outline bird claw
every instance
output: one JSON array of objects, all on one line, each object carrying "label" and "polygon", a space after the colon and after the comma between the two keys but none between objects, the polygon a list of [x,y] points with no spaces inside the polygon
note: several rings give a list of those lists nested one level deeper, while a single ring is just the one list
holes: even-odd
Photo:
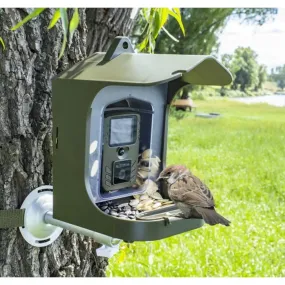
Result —
[{"label": "bird claw", "polygon": [[165,225],[166,226],[170,225],[171,223],[171,222],[170,218],[181,218],[185,219],[185,215],[184,217],[183,212],[182,214],[181,212],[176,214],[166,213],[167,216],[163,216],[162,218],[164,219]]},{"label": "bird claw", "polygon": [[169,218],[170,217],[165,217],[164,215],[163,219],[164,219],[165,226],[167,226],[171,224],[171,222]]}]

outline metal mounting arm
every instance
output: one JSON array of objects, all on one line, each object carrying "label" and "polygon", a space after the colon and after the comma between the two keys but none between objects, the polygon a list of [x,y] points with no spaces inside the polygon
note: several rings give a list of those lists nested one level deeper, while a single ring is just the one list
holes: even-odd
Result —
[{"label": "metal mounting arm", "polygon": [[51,244],[59,237],[63,229],[66,229],[95,239],[99,243],[109,247],[116,247],[122,240],[114,238],[84,228],[61,221],[53,218],[52,212],[53,210],[53,195],[52,186],[46,185],[37,188],[30,193],[23,202],[21,209],[25,209],[24,220],[24,226],[19,228],[24,239],[30,244],[37,247],[43,247]]},{"label": "metal mounting arm", "polygon": [[119,239],[113,238],[84,228],[74,225],[55,219],[53,217],[51,212],[47,212],[44,217],[44,221],[48,224],[49,224],[69,230],[95,239],[98,243],[111,247],[116,245],[120,243],[122,241]]}]

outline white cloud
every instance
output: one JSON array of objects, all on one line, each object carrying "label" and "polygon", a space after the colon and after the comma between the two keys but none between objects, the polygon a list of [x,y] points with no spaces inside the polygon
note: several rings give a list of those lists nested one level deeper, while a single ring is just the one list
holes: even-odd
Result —
[{"label": "white cloud", "polygon": [[258,55],[258,59],[259,63],[265,64],[269,69],[276,66],[285,64],[285,9],[279,9],[274,21],[270,21],[262,26],[240,24],[240,20],[234,19],[230,20],[220,37],[220,45],[219,54],[229,53],[229,54],[233,53],[236,48],[240,46],[245,47],[251,47]]}]

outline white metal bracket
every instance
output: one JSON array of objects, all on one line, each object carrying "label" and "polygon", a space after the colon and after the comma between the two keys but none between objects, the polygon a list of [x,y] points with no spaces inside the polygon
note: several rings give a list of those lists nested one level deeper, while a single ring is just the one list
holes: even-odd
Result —
[{"label": "white metal bracket", "polygon": [[45,223],[44,219],[44,215],[48,212],[53,210],[53,187],[49,185],[45,185],[39,187],[34,190],[27,196],[22,205],[20,209],[25,209],[24,222],[24,226],[19,228],[22,235],[25,240],[30,244],[36,247],[42,247],[47,246],[54,242],[60,235],[63,229],[59,227],[49,224]]},{"label": "white metal bracket", "polygon": [[[49,185],[45,185],[37,188],[28,195],[22,204],[21,209],[25,209],[24,222],[24,226],[19,228],[24,239],[30,244],[36,247],[42,247],[47,246],[54,242],[60,235],[63,229],[70,230],[80,234],[94,238],[94,240],[111,249],[115,253],[121,240],[107,236],[103,234],[99,233],[74,225],[53,218],[53,187]],[[102,251],[102,255],[100,255],[100,250],[96,255],[106,256],[105,251]]]}]

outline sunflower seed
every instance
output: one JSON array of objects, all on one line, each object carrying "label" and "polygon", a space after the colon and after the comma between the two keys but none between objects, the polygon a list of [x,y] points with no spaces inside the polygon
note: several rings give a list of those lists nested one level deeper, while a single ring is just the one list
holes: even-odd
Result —
[{"label": "sunflower seed", "polygon": [[134,199],[130,201],[129,205],[132,206],[137,206],[139,204],[139,200],[138,199]]},{"label": "sunflower seed", "polygon": [[145,179],[148,177],[149,171],[148,171],[141,169],[137,172],[137,174],[140,178]]},{"label": "sunflower seed", "polygon": [[152,198],[153,198],[157,200],[162,199],[162,195],[161,197],[160,193],[156,192],[151,195],[149,196]]},{"label": "sunflower seed", "polygon": [[104,212],[107,214],[111,213],[110,212],[109,208],[108,210],[107,208]]},{"label": "sunflower seed", "polygon": [[152,150],[150,149],[145,150],[142,154],[142,157],[143,159],[150,158],[152,154]]},{"label": "sunflower seed", "polygon": [[129,215],[128,217],[131,219],[135,219],[135,215]]},{"label": "sunflower seed", "polygon": [[154,209],[159,208],[162,204],[158,202],[152,205],[153,210]]},{"label": "sunflower seed", "polygon": [[148,211],[152,210],[152,207],[150,205],[146,206],[146,204],[143,208],[143,210]]},{"label": "sunflower seed", "polygon": [[133,212],[130,210],[129,210],[125,211],[126,216],[127,215],[129,215]]},{"label": "sunflower seed", "polygon": [[117,216],[120,215],[116,212],[112,210],[110,214],[113,216]]},{"label": "sunflower seed", "polygon": [[150,198],[149,197],[147,194],[143,194],[145,195],[140,196],[140,201],[142,201]]},{"label": "sunflower seed", "polygon": [[122,208],[128,206],[128,203],[121,203],[123,204],[120,204],[119,203],[118,208]]},{"label": "sunflower seed", "polygon": [[158,188],[157,184],[153,181],[149,179],[147,179],[143,185],[142,190],[147,191],[145,192],[149,195],[152,195],[154,193],[158,190]]},{"label": "sunflower seed", "polygon": [[108,207],[109,206],[105,206],[101,207],[101,211],[102,209],[103,211],[107,209]]}]

